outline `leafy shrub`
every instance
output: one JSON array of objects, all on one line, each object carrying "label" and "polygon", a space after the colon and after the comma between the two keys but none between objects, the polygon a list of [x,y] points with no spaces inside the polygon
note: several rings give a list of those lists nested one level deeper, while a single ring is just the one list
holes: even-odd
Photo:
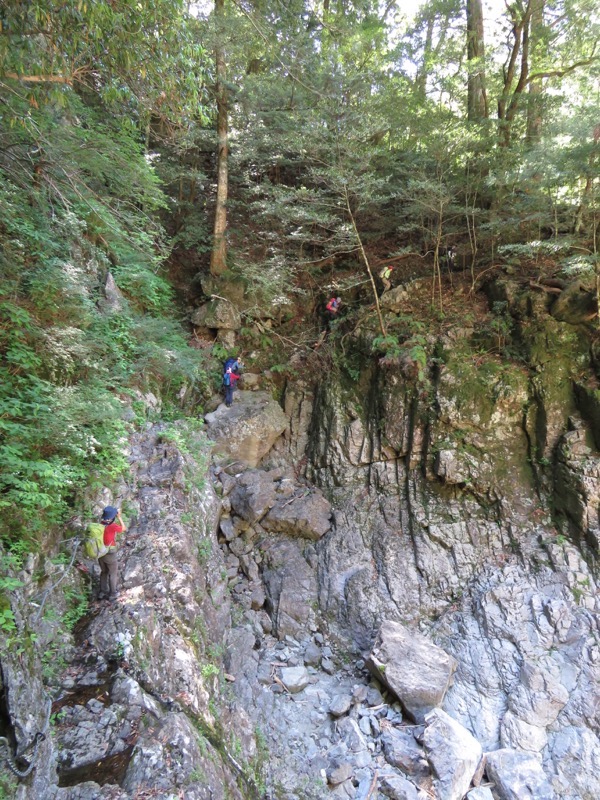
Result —
[{"label": "leafy shrub", "polygon": [[[0,131],[14,158],[8,161],[0,152],[0,511],[0,538],[14,547],[25,539],[31,544],[42,531],[65,520],[87,485],[111,483],[129,467],[123,451],[128,431],[122,415],[128,389],[151,390],[167,402],[175,403],[183,386],[197,396],[207,382],[201,353],[189,347],[180,324],[173,317],[173,293],[161,269],[167,251],[162,230],[154,214],[166,203],[155,173],[145,158],[139,137],[126,116],[106,115],[100,106],[86,105],[74,92],[65,97],[67,105],[62,111],[51,105],[31,105],[13,92],[10,109],[25,123],[11,126],[6,118],[0,120]],[[110,269],[122,296],[120,310],[104,311],[102,286]],[[31,154],[43,151],[44,158],[32,184]]]}]

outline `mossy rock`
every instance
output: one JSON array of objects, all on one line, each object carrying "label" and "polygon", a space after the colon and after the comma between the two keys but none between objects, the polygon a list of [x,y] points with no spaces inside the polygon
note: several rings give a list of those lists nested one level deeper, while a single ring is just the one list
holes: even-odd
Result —
[{"label": "mossy rock", "polygon": [[598,304],[595,290],[581,281],[574,281],[558,296],[552,306],[551,313],[555,319],[574,325],[587,323],[596,318],[598,311]]}]

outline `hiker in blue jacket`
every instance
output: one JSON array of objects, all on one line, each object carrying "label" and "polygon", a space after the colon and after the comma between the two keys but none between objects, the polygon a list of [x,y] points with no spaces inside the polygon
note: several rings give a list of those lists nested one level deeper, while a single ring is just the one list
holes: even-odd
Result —
[{"label": "hiker in blue jacket", "polygon": [[222,383],[224,388],[225,398],[225,403],[227,407],[231,407],[233,400],[233,394],[237,380],[241,377],[241,360],[237,357],[231,357],[224,362],[223,369],[223,378]]}]

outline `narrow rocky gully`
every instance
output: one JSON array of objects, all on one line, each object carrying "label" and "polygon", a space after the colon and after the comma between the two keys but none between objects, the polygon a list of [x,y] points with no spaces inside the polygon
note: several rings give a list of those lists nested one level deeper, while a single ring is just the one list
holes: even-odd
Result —
[{"label": "narrow rocky gully", "polygon": [[[21,573],[16,616],[19,623],[36,608],[38,647],[7,652],[2,659],[4,689],[1,721],[18,800],[222,800],[228,799],[301,800],[336,798],[412,800],[597,800],[600,795],[600,646],[593,548],[599,532],[600,461],[593,433],[597,395],[560,366],[589,358],[589,342],[540,311],[535,337],[553,335],[563,348],[528,371],[521,368],[473,369],[465,355],[471,331],[456,331],[435,342],[438,364],[430,395],[417,396],[399,369],[382,377],[367,371],[352,387],[338,379],[317,386],[299,378],[288,385],[279,403],[262,385],[262,376],[248,376],[231,409],[221,405],[206,417],[204,430],[189,435],[179,424],[148,424],[129,441],[130,483],[94,498],[97,510],[109,502],[122,505],[131,524],[120,554],[120,594],[115,604],[94,600],[89,614],[69,637],[45,611],[52,605],[60,612],[70,589],[88,581],[95,599],[98,578],[68,564],[31,559]],[[551,454],[552,472],[532,468],[533,442],[538,452]]]}]

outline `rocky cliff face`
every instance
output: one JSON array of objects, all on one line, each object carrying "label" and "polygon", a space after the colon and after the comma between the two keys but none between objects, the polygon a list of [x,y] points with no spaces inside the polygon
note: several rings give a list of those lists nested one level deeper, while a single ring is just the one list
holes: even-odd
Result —
[{"label": "rocky cliff face", "polygon": [[[469,800],[596,800],[600,795],[599,643],[596,557],[600,484],[598,414],[593,333],[551,316],[549,301],[502,280],[488,291],[510,314],[510,341],[520,358],[504,361],[487,351],[481,332],[466,327],[427,341],[429,363],[424,375],[402,360],[378,364],[363,356],[359,371],[328,371],[327,382],[294,381],[285,388],[284,419],[268,394],[240,392],[232,410],[244,433],[236,438],[223,408],[207,419],[218,465],[210,475],[198,443],[194,460],[179,437],[159,426],[137,435],[132,443],[133,484],[122,487],[121,500],[129,499],[134,523],[121,556],[122,591],[115,606],[95,605],[73,639],[65,634],[60,651],[67,661],[42,683],[39,652],[49,652],[58,627],[30,606],[39,600],[41,572],[51,590],[44,602],[60,611],[66,588],[86,580],[65,568],[61,585],[49,565],[28,564],[11,599],[22,634],[35,629],[39,639],[20,652],[2,649],[3,728],[14,767],[32,772],[13,781],[14,794],[19,800],[117,798],[254,798],[313,800],[329,797]],[[351,345],[363,353],[362,333]]]},{"label": "rocky cliff face", "polygon": [[[12,594],[20,629],[11,639],[31,642],[23,651],[4,640],[2,667],[5,778],[14,774],[7,796],[42,800],[151,797],[234,798],[257,796],[252,770],[239,765],[233,753],[233,741],[248,734],[250,724],[242,709],[231,713],[224,709],[217,720],[216,690],[226,633],[231,623],[226,568],[215,538],[220,506],[204,464],[182,451],[183,434],[171,426],[149,427],[131,441],[132,484],[121,486],[120,499],[134,519],[119,553],[120,593],[115,603],[97,601],[97,578],[76,570],[69,565],[56,568],[49,562],[40,580],[40,564],[32,563],[18,576],[23,586]],[[71,636],[65,631],[64,594],[91,591],[91,610]],[[208,455],[208,446],[200,440],[195,443],[196,456]],[[60,647],[53,646],[57,635],[65,638]],[[245,752],[254,755],[251,736]],[[94,572],[94,562],[79,565]],[[48,686],[44,692],[42,674]]]},{"label": "rocky cliff face", "polygon": [[600,756],[596,702],[599,686],[597,593],[595,575],[598,517],[597,401],[590,338],[582,330],[552,319],[544,306],[532,310],[515,287],[501,286],[505,297],[512,297],[514,333],[527,360],[515,365],[480,355],[474,331],[463,330],[435,342],[436,365],[430,386],[411,385],[391,369],[377,371],[366,394],[330,381],[315,397],[311,448],[312,478],[327,491],[335,510],[335,527],[318,545],[320,602],[341,637],[367,649],[382,619],[398,620],[425,633],[459,663],[442,707],[475,736],[486,751],[508,749],[537,756],[548,781],[529,793],[502,789],[500,776],[493,774],[493,797],[547,797],[592,798],[600,793],[595,767]]}]

